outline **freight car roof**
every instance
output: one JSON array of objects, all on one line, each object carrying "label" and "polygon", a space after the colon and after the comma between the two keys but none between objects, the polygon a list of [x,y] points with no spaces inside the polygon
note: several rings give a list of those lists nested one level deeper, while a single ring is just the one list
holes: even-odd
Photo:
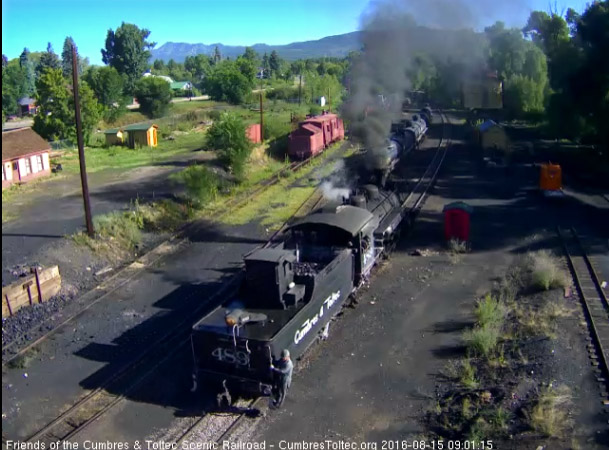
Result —
[{"label": "freight car roof", "polygon": [[341,229],[354,236],[358,233],[370,222],[377,219],[368,211],[361,208],[349,205],[339,205],[331,213],[325,208],[319,212],[311,214],[298,221],[288,229],[305,227],[311,225],[325,225]]}]

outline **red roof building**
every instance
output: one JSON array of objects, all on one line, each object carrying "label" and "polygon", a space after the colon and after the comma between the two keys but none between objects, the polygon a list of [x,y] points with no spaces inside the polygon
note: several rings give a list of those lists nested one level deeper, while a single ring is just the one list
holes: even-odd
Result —
[{"label": "red roof building", "polygon": [[23,183],[35,178],[51,174],[49,156],[51,148],[49,143],[30,128],[22,128],[2,133],[2,189],[8,187],[14,183]]}]

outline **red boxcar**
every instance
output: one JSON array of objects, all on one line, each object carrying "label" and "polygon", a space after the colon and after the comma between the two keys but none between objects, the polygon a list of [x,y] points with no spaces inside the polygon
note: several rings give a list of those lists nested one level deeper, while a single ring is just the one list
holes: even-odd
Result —
[{"label": "red boxcar", "polygon": [[317,154],[321,152],[332,143],[344,138],[344,128],[342,120],[336,114],[323,114],[318,116],[312,117],[300,123],[299,128],[290,134],[289,139],[288,153],[291,158],[296,159],[304,159]]}]

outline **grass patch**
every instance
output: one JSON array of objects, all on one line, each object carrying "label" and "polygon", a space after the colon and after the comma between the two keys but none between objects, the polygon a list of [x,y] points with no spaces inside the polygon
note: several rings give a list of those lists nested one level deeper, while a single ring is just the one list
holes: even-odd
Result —
[{"label": "grass patch", "polygon": [[506,307],[489,293],[484,298],[476,303],[475,314],[479,326],[484,327],[492,327],[501,328],[504,322],[506,313]]},{"label": "grass patch", "polygon": [[487,357],[491,356],[497,347],[501,333],[498,327],[492,326],[485,326],[483,327],[477,326],[472,329],[464,331],[463,337],[468,349],[476,355]]},{"label": "grass patch", "polygon": [[[325,151],[323,155],[315,159],[297,173],[289,173],[276,184],[270,187],[244,205],[237,208],[229,214],[224,214],[217,219],[229,225],[241,225],[254,221],[258,221],[263,225],[271,229],[281,226],[285,221],[291,217],[295,209],[303,203],[316,189],[316,181],[307,179],[313,171],[326,163],[328,158],[340,149],[342,142],[332,146]],[[213,202],[202,209],[200,215],[206,217],[214,217],[223,211],[227,197],[236,193],[242,193],[256,185],[250,181],[246,181],[243,185],[238,186],[227,195],[221,195]],[[299,186],[292,186],[296,180],[308,180]],[[261,170],[270,176],[269,172],[264,169],[253,169]],[[257,176],[261,176],[258,172]]]},{"label": "grass patch", "polygon": [[564,299],[557,299],[555,300],[548,300],[540,307],[524,304],[517,304],[515,303],[510,306],[510,311],[514,318],[515,322],[515,334],[520,337],[539,336],[554,339],[557,337],[557,330],[558,320],[564,317],[568,317],[573,313],[573,309],[568,307]]},{"label": "grass patch", "polygon": [[33,347],[28,350],[15,358],[8,363],[7,366],[12,369],[25,369],[30,366],[30,365],[37,357],[40,352],[38,348]]},{"label": "grass patch", "polygon": [[564,385],[554,387],[550,385],[540,391],[537,400],[532,408],[525,413],[529,426],[534,430],[548,437],[562,437],[571,424],[567,412],[571,403],[571,396],[570,389]]},{"label": "grass patch", "polygon": [[95,216],[93,220],[96,233],[95,238],[90,238],[86,233],[81,232],[71,235],[71,239],[78,245],[86,246],[95,252],[103,255],[111,259],[121,260],[126,258],[138,248],[142,240],[142,231],[172,231],[176,229],[193,216],[192,209],[188,205],[184,205],[168,200],[142,205],[136,200],[127,211],[114,211],[107,214]]},{"label": "grass patch", "polygon": [[455,254],[462,254],[467,253],[468,249],[467,243],[466,241],[462,241],[458,239],[453,238],[448,241],[448,248],[450,253]]},{"label": "grass patch", "polygon": [[568,286],[569,282],[567,273],[559,267],[559,264],[556,258],[548,252],[544,250],[531,254],[531,286],[541,290],[546,290]]},{"label": "grass patch", "polygon": [[220,188],[222,180],[215,173],[205,166],[199,165],[193,165],[184,170],[176,175],[174,179],[184,184],[186,189],[189,200],[196,206],[199,207],[216,199]]},{"label": "grass patch", "polygon": [[[174,156],[188,153],[201,148],[203,144],[202,134],[193,133],[178,136],[172,141],[159,141],[158,147],[154,148],[145,147],[133,149],[123,146],[114,146],[106,148],[86,148],[86,156],[87,172],[91,173],[108,169],[128,169],[160,163]],[[53,163],[61,163],[66,173],[79,173],[78,151],[66,151],[62,156],[53,159]]]},{"label": "grass patch", "polygon": [[458,378],[460,383],[465,387],[469,389],[476,389],[479,385],[479,381],[476,377],[476,369],[471,363],[469,359],[467,359],[460,362],[458,369]]}]

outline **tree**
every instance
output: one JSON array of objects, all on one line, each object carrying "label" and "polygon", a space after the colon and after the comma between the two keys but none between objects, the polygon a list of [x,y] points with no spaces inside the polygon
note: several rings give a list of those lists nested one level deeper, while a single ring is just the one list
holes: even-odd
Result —
[{"label": "tree", "polygon": [[274,50],[273,50],[270,56],[269,61],[269,67],[271,72],[271,76],[278,76],[280,73],[280,63],[281,65],[280,59],[278,53]]},{"label": "tree", "polygon": [[23,71],[24,77],[24,95],[30,96],[34,94],[35,90],[35,82],[36,80],[34,66],[30,58],[30,51],[26,47],[20,55],[19,62],[20,67]]},{"label": "tree", "polygon": [[25,74],[24,70],[21,68],[19,59],[14,59],[10,61],[7,61],[6,66],[2,70],[2,109],[5,115],[7,116],[18,113],[18,100],[27,95],[27,90]]},{"label": "tree", "polygon": [[215,66],[205,80],[204,87],[207,92],[213,100],[222,101],[226,101],[233,104],[242,104],[246,96],[251,90],[252,84],[239,70],[235,62],[225,60]]},{"label": "tree", "polygon": [[161,59],[156,59],[153,64],[153,67],[156,71],[161,72],[166,68],[164,61]]},{"label": "tree", "polygon": [[149,50],[157,44],[147,41],[150,34],[149,30],[139,28],[135,25],[123,22],[114,32],[112,29],[108,30],[105,44],[105,48],[101,50],[102,54],[102,59],[104,63],[113,67],[125,78],[125,93],[131,95],[135,90],[136,83],[141,77],[147,67],[148,61],[151,55]]},{"label": "tree", "polygon": [[105,118],[110,121],[114,121],[124,112],[123,79],[115,68],[106,66],[104,67],[94,67],[87,72],[83,78],[94,93],[103,109]]},{"label": "tree", "polygon": [[265,52],[262,59],[262,66],[264,74],[265,78],[266,77],[270,76],[270,67],[269,58],[266,52]]},{"label": "tree", "polygon": [[235,62],[236,66],[239,71],[250,83],[250,89],[253,88],[257,71],[253,61],[244,57],[238,57]]},{"label": "tree", "polygon": [[[52,140],[70,138],[75,140],[76,132],[73,96],[69,88],[68,81],[64,78],[62,70],[46,68],[37,81],[36,103],[40,107],[34,119],[33,129],[44,138]],[[79,88],[79,95],[84,141],[88,142],[91,134],[100,119],[100,107],[92,91],[86,83],[80,83]]]},{"label": "tree", "polygon": [[219,151],[222,160],[236,177],[238,180],[242,180],[245,173],[245,166],[251,152],[251,144],[245,134],[246,128],[244,123],[236,114],[224,112],[221,116],[219,120],[215,121],[208,131],[206,144],[207,148]]},{"label": "tree", "polygon": [[60,139],[64,139],[71,134],[69,129],[74,120],[72,113],[69,107],[69,93],[66,80],[63,75],[62,71],[58,69],[45,69],[37,81],[37,89],[36,102],[38,106],[38,112],[34,119],[33,129],[44,138],[52,140]]},{"label": "tree", "polygon": [[212,62],[211,58],[206,55],[200,54],[199,55],[186,57],[184,64],[185,69],[192,74],[192,80],[200,86],[201,83],[210,72],[212,66]]},{"label": "tree", "polygon": [[140,106],[140,111],[152,118],[160,117],[166,113],[169,107],[172,95],[170,86],[168,82],[160,78],[154,77],[145,77],[136,82],[135,89],[135,96]]},{"label": "tree", "polygon": [[8,57],[7,59],[6,55],[2,54],[2,69],[5,69],[8,65]]},{"label": "tree", "polygon": [[38,76],[43,72],[45,68],[57,69],[61,67],[61,62],[58,56],[54,51],[50,41],[47,46],[47,50],[41,56],[39,63],[36,68],[36,72]]},{"label": "tree", "polygon": [[255,64],[258,59],[258,55],[252,47],[246,47],[243,55],[242,55],[245,59],[249,60],[253,63]]},{"label": "tree", "polygon": [[214,50],[213,57],[213,63],[216,64],[220,63],[222,59],[222,57],[219,49],[216,45]]},{"label": "tree", "polygon": [[[97,126],[101,118],[103,108],[98,102],[93,90],[88,85],[85,81],[79,84],[79,96],[81,116],[81,120],[83,135],[83,139],[85,143],[89,142],[93,131]],[[69,104],[72,112],[74,127],[70,129],[71,133],[70,137],[74,140],[76,140],[76,133],[74,113],[74,105],[73,96],[70,96]]]}]

